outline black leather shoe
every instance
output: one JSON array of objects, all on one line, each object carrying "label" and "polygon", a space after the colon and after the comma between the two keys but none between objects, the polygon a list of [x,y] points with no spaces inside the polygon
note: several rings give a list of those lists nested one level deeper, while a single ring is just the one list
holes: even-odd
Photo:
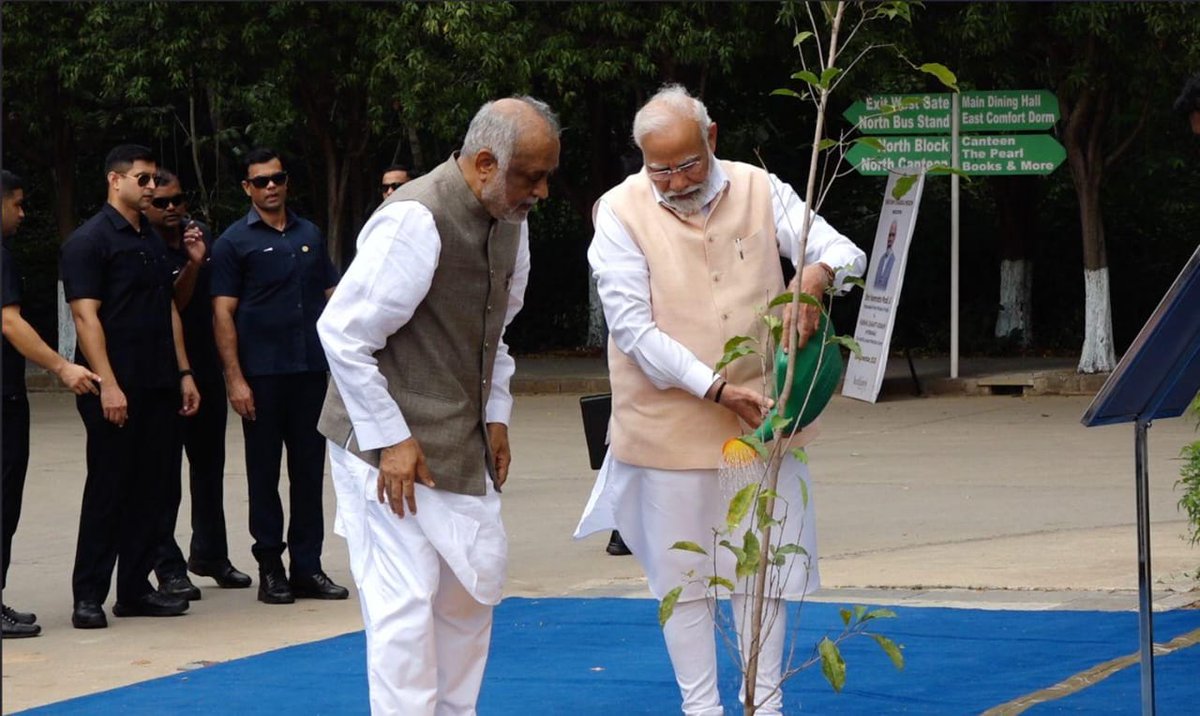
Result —
[{"label": "black leather shoe", "polygon": [[13,615],[21,614],[7,607],[3,607],[0,614],[0,627],[2,627],[2,639],[35,637],[41,633],[41,627],[35,624],[18,621]]},{"label": "black leather shoe", "polygon": [[260,570],[260,583],[258,593],[258,600],[267,604],[289,604],[294,603],[295,597],[289,585],[284,572],[280,569]]},{"label": "black leather shoe", "polygon": [[37,622],[36,614],[21,612],[4,605],[0,604],[0,611],[3,611],[3,619],[9,619],[17,623],[26,624],[33,624]]},{"label": "black leather shoe", "polygon": [[327,600],[340,600],[347,599],[349,594],[347,589],[334,583],[322,570],[311,575],[300,577],[293,575],[290,581],[291,588],[296,597]]},{"label": "black leather shoe", "polygon": [[253,584],[250,576],[238,570],[227,560],[223,562],[204,562],[189,560],[188,568],[194,575],[212,577],[220,588],[248,588]]},{"label": "black leather shoe", "polygon": [[82,600],[75,603],[72,614],[72,625],[78,629],[93,629],[104,628],[108,626],[106,616],[99,602],[87,600]]},{"label": "black leather shoe", "polygon": [[116,602],[113,607],[113,615],[119,617],[134,617],[139,616],[164,617],[181,615],[187,611],[189,604],[187,600],[177,597],[171,596],[155,591],[150,591],[131,602]]},{"label": "black leather shoe", "polygon": [[617,530],[613,530],[610,537],[606,550],[607,554],[614,556],[624,556],[632,554]]},{"label": "black leather shoe", "polygon": [[200,591],[188,578],[185,574],[179,574],[160,578],[158,591],[165,595],[190,601],[200,600],[202,596]]}]

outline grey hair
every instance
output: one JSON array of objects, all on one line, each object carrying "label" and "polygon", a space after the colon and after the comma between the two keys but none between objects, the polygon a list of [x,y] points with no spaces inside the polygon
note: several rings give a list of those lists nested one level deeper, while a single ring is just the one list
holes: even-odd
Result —
[{"label": "grey hair", "polygon": [[[520,118],[509,112],[497,111],[495,107],[496,101],[490,101],[481,106],[469,125],[461,150],[463,156],[473,156],[483,149],[488,149],[496,158],[500,167],[507,167],[512,155],[517,139],[520,127]],[[532,97],[523,95],[509,98],[522,102],[532,108],[547,124],[557,138],[561,132],[558,118],[547,103]]]},{"label": "grey hair", "polygon": [[681,84],[672,83],[665,85],[643,105],[634,118],[632,133],[633,140],[640,150],[644,138],[647,134],[667,128],[674,120],[682,118],[694,119],[697,123],[702,137],[706,136],[712,121],[703,102],[691,95]]}]

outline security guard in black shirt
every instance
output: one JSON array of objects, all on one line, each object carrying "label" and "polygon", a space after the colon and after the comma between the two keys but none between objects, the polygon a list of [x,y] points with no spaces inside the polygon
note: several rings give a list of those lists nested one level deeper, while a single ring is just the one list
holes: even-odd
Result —
[{"label": "security guard in black shirt", "polygon": [[[209,263],[212,238],[206,225],[190,218],[181,180],[172,172],[160,167],[158,183],[146,215],[165,244],[174,279],[174,299],[181,318],[186,350],[198,389],[205,398],[195,416],[179,418],[171,447],[171,473],[166,477],[167,502],[162,517],[162,540],[155,569],[160,591],[192,600],[201,598],[200,590],[187,578],[187,569],[200,576],[212,577],[221,588],[249,588],[252,579],[234,567],[229,558],[223,499],[227,411],[224,382],[213,336]],[[174,536],[181,499],[182,457],[185,448],[190,469],[191,537],[187,561]]]},{"label": "security guard in black shirt", "polygon": [[[4,169],[0,174],[3,196],[2,215],[3,243],[0,249],[0,268],[2,272],[3,316],[3,396],[2,433],[3,505],[3,573],[0,577],[0,586],[6,586],[13,539],[21,511],[23,492],[29,459],[30,411],[25,379],[26,357],[55,374],[66,387],[77,394],[98,392],[99,376],[86,368],[67,361],[45,342],[21,314],[22,277],[9,244],[24,217],[24,188],[20,177]],[[34,613],[18,611],[0,603],[0,620],[4,639],[32,637],[42,633]]]},{"label": "security guard in black shirt", "polygon": [[[321,568],[323,537],[322,483],[326,442],[316,429],[326,390],[327,365],[315,325],[338,279],[319,229],[286,208],[288,176],[279,157],[269,149],[255,149],[245,156],[246,175],[241,185],[253,204],[247,215],[227,229],[213,246],[211,281],[215,337],[224,369],[230,405],[243,418],[252,547],[260,571],[259,600],[269,604],[288,604],[299,598],[346,599],[349,591],[331,581]],[[284,543],[284,515],[278,489],[283,446],[287,449],[291,517]],[[290,556],[290,579],[283,569],[282,554],[286,548]]]},{"label": "security guard in black shirt", "polygon": [[141,212],[150,204],[156,181],[156,163],[149,149],[136,145],[120,145],[106,156],[107,203],[63,243],[60,266],[66,298],[70,305],[78,334],[78,355],[101,379],[99,397],[85,393],[76,400],[87,434],[87,469],[73,577],[74,608],[71,621],[76,628],[102,628],[108,625],[102,605],[108,594],[114,565],[117,569],[117,599],[113,609],[114,616],[175,616],[187,611],[188,601],[153,590],[147,578],[154,565],[170,455],[170,432],[174,413],[193,415],[201,399],[190,371],[179,318],[172,299],[172,275],[163,244]]}]

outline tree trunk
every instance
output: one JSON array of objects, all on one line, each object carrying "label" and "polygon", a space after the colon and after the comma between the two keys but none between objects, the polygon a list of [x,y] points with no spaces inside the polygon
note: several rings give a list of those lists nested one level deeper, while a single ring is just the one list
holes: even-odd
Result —
[{"label": "tree trunk", "polygon": [[[1112,330],[1107,261],[1100,197],[1100,191],[1106,162],[1101,147],[1106,122],[1112,107],[1112,97],[1106,87],[1089,85],[1081,88],[1072,100],[1064,102],[1066,126],[1064,133],[1068,162],[1079,205],[1085,284],[1085,312],[1084,339],[1078,369],[1079,373],[1095,373],[1112,371],[1116,363]],[[1086,49],[1089,55],[1095,52],[1095,41],[1088,43]]]},{"label": "tree trunk", "polygon": [[1098,168],[1093,174],[1075,182],[1079,199],[1083,244],[1085,291],[1085,314],[1084,339],[1078,369],[1080,373],[1098,373],[1112,371],[1116,364],[1111,316],[1110,291],[1103,221],[1100,204],[1100,173]]},{"label": "tree trunk", "polygon": [[995,198],[1001,250],[999,308],[995,330],[995,337],[1015,339],[1020,347],[1028,347],[1032,341],[1032,300],[1033,264],[1031,247],[1037,236],[1036,199],[1036,180],[1031,177],[996,177],[989,181]]},{"label": "tree trunk", "polygon": [[1033,261],[1029,259],[1002,259],[1000,266],[1000,302],[995,331],[995,338],[1014,340],[1021,348],[1028,348],[1032,342],[1032,295]]},{"label": "tree trunk", "polygon": [[[194,84],[189,90],[188,105],[188,122],[189,142],[191,149],[190,153],[196,177],[195,179],[197,187],[200,193],[202,214],[207,220],[209,216],[208,208],[211,204],[211,195],[206,183],[200,157],[200,145],[196,121]],[[214,132],[214,142],[217,140]]]},{"label": "tree trunk", "polygon": [[588,317],[588,328],[586,342],[586,347],[597,348],[605,346],[608,338],[608,332],[601,302],[598,293],[596,279],[589,273],[589,294]]},{"label": "tree trunk", "polygon": [[323,132],[321,143],[325,174],[326,204],[326,235],[327,249],[331,258],[335,263],[340,261],[342,248],[341,221],[344,194],[343,169],[339,161],[339,153],[329,132]]},{"label": "tree trunk", "polygon": [[420,173],[427,173],[430,169],[427,164],[422,145],[416,128],[409,124],[406,127],[407,135],[411,151],[413,164],[413,168]]},{"label": "tree trunk", "polygon": [[1085,287],[1085,337],[1077,372],[1088,374],[1112,371],[1116,364],[1113,340],[1110,293],[1108,269],[1106,267],[1099,269],[1084,269]]},{"label": "tree trunk", "polygon": [[[206,89],[210,123],[213,139],[213,165],[211,195],[214,201],[220,196],[219,189],[223,173],[221,169],[222,163],[221,139],[224,127],[219,103],[221,95],[211,83]],[[203,210],[204,217],[212,224],[212,205],[204,205]]]}]

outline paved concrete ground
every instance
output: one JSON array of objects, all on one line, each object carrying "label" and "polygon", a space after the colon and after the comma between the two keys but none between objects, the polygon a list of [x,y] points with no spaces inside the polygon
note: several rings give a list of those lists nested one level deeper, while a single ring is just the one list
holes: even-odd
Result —
[{"label": "paved concrete ground", "polygon": [[[1137,578],[1131,427],[1084,429],[1078,421],[1091,399],[1086,396],[912,396],[905,380],[891,379],[880,404],[870,405],[837,397],[825,413],[822,439],[811,449],[825,589],[814,598],[849,603],[871,602],[1029,609],[1135,609]],[[69,395],[49,393],[33,395],[34,446],[22,521],[16,537],[6,603],[37,612],[46,634],[36,639],[3,642],[3,709],[4,713],[225,660],[361,629],[357,602],[300,602],[289,607],[257,604],[254,590],[219,590],[199,578],[204,595],[183,618],[111,620],[107,630],[80,631],[70,628],[70,575],[83,479],[83,431]],[[505,517],[510,539],[509,595],[649,595],[634,561],[604,555],[605,534],[576,543],[569,538],[593,483],[580,428],[577,392],[518,396],[512,430],[515,463],[505,498]],[[1175,508],[1178,448],[1196,437],[1194,426],[1182,419],[1157,423],[1150,432],[1152,543],[1158,608],[1181,606],[1200,599],[1189,573],[1200,567],[1200,551],[1185,542],[1186,520]],[[230,424],[226,506],[233,560],[246,571],[253,571],[246,528],[246,490],[240,426]],[[592,390],[597,367],[563,360],[559,366],[527,360],[520,380],[553,379],[561,390]],[[329,532],[324,566],[336,581],[350,585],[344,541]],[[1007,363],[1008,372],[1055,370],[1054,366]],[[186,545],[187,496],[178,537]],[[332,524],[333,496],[326,490],[327,524]],[[926,374],[935,378],[939,366],[929,361]],[[966,365],[963,373],[984,374]]]}]

